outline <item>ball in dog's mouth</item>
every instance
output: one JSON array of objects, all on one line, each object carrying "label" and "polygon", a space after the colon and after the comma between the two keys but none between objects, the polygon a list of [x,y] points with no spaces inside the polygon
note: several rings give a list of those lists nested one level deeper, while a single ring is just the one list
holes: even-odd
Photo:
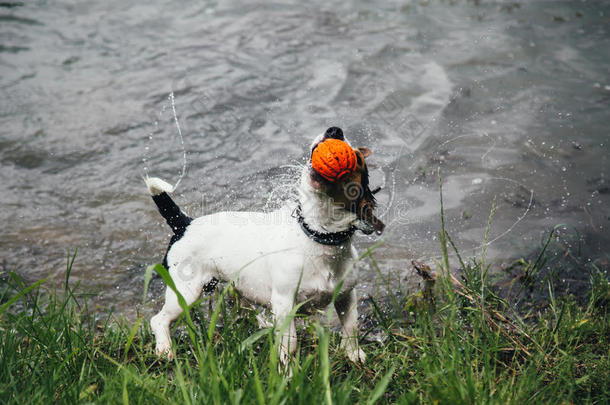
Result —
[{"label": "ball in dog's mouth", "polygon": [[347,143],[342,140],[333,138],[328,138],[318,144],[314,149],[312,153],[311,160],[312,168],[323,177],[330,182],[334,183],[346,178],[354,172],[357,168],[358,160],[356,153]]}]

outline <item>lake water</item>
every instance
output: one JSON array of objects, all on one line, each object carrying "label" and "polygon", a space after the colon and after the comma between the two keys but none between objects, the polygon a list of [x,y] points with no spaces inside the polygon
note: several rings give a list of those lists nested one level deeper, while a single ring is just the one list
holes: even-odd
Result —
[{"label": "lake water", "polygon": [[[175,183],[180,177],[186,151],[186,172],[175,199],[192,216],[224,210],[271,210],[286,198],[312,139],[331,125],[342,127],[353,144],[370,146],[374,153],[369,159],[373,186],[381,185],[379,212],[388,226],[375,255],[382,277],[367,262],[362,269],[361,293],[373,293],[390,281],[393,288],[415,288],[418,281],[411,271],[411,258],[432,262],[439,253],[440,205],[437,171],[442,175],[447,228],[465,256],[480,252],[493,199],[497,206],[486,254],[499,267],[538,249],[554,225],[562,224],[555,242],[573,262],[562,282],[583,284],[582,270],[608,269],[610,78],[610,5],[600,1],[388,1],[300,2],[102,1],[35,1],[3,2],[0,8],[0,170],[3,231],[0,235],[2,271],[15,270],[28,280],[62,277],[67,255],[79,248],[72,279],[100,294],[96,305],[130,315],[141,300],[144,268],[161,260],[170,234],[147,193],[140,177],[148,173]],[[361,252],[379,239],[359,235],[355,241]],[[160,281],[149,295],[160,298]],[[174,110],[184,138],[178,136]]]}]

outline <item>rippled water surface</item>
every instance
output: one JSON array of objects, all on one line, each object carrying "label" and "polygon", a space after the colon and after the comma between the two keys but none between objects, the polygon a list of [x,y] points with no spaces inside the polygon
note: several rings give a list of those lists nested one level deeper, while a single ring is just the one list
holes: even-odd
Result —
[{"label": "rippled water surface", "polygon": [[[148,172],[176,183],[182,170],[184,150],[188,165],[176,199],[192,216],[223,210],[273,210],[286,196],[313,137],[332,125],[341,126],[354,144],[371,147],[372,186],[381,185],[380,212],[388,226],[381,245],[374,254],[383,274],[407,287],[417,283],[408,264],[413,257],[431,262],[438,253],[439,208],[438,167],[442,176],[448,230],[466,256],[480,249],[494,196],[497,206],[486,252],[498,265],[536,249],[554,225],[564,224],[559,233],[566,257],[607,269],[609,210],[608,168],[610,103],[610,6],[590,1],[505,1],[295,2],[109,1],[88,2],[60,1],[3,2],[0,8],[0,144],[2,191],[0,250],[4,270],[14,269],[29,280],[62,275],[67,254],[79,248],[73,277],[100,294],[99,306],[129,312],[140,299],[145,265],[161,260],[169,233],[146,192],[140,177]],[[368,263],[363,267],[361,289],[371,294],[383,281]],[[174,92],[175,109],[184,137],[182,147],[168,94]],[[356,244],[362,251],[376,239],[358,235]]]}]

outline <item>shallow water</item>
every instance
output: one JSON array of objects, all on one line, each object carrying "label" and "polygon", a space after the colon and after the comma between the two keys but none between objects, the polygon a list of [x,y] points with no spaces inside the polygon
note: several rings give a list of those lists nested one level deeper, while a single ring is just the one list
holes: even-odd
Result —
[{"label": "shallow water", "polygon": [[[79,249],[73,277],[100,294],[99,307],[130,314],[141,296],[145,265],[161,260],[170,231],[162,222],[140,179],[146,172],[176,182],[181,175],[185,150],[188,168],[176,199],[192,216],[223,210],[272,209],[282,202],[314,136],[332,125],[342,126],[353,144],[370,146],[374,153],[369,159],[373,186],[382,185],[379,210],[388,226],[375,256],[384,275],[408,288],[418,283],[410,268],[410,258],[432,261],[438,253],[439,208],[438,167],[442,176],[447,228],[465,256],[480,250],[493,199],[497,205],[487,248],[487,256],[500,265],[537,248],[554,225],[566,224],[558,233],[566,252],[578,250],[578,261],[608,269],[608,156],[610,105],[610,6],[597,2],[548,1],[530,2],[449,1],[359,2],[282,2],[247,4],[235,1],[206,2],[40,1],[0,9],[0,144],[2,191],[0,250],[4,270],[13,269],[31,281],[48,275],[61,278],[67,254]],[[367,264],[362,271],[361,289],[370,294],[388,283]],[[172,91],[185,145],[179,139],[169,95]],[[362,251],[377,239],[358,235],[356,244]]]}]

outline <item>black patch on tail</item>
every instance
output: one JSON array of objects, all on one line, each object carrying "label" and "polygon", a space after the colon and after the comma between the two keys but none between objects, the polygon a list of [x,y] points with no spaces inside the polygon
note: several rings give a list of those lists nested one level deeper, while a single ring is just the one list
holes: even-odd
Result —
[{"label": "black patch on tail", "polygon": [[165,219],[167,223],[171,228],[174,234],[171,239],[162,263],[165,268],[168,268],[167,258],[167,254],[174,243],[180,239],[184,234],[187,228],[191,223],[193,219],[182,212],[175,202],[171,198],[167,193],[164,192],[160,194],[151,197],[157,206],[160,213]]}]

